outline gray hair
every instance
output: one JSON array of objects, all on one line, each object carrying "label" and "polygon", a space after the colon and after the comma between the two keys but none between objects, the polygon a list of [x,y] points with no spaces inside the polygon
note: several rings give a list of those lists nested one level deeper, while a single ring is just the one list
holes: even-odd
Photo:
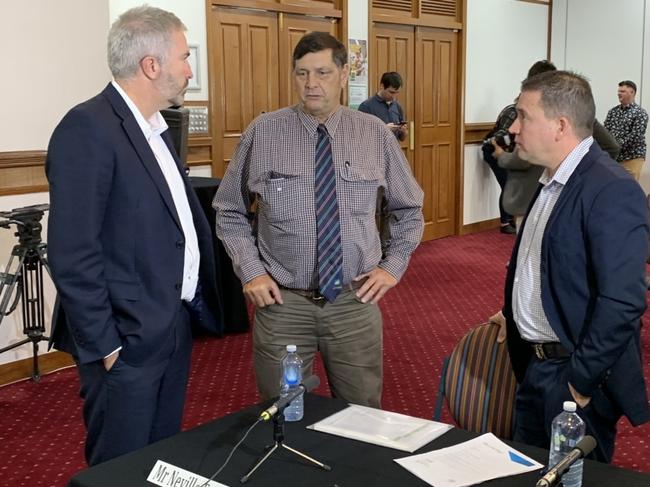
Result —
[{"label": "gray hair", "polygon": [[528,78],[522,82],[521,91],[540,91],[540,102],[546,118],[566,117],[570,122],[577,137],[585,138],[592,135],[595,116],[595,103],[590,85],[585,77],[569,71],[548,71]]},{"label": "gray hair", "polygon": [[137,72],[141,60],[147,56],[154,56],[161,64],[165,62],[171,44],[171,34],[176,31],[187,31],[186,27],[178,17],[172,13],[158,8],[143,5],[129,10],[120,15],[110,28],[108,39],[108,63],[110,71],[115,79],[125,79],[132,78]]}]

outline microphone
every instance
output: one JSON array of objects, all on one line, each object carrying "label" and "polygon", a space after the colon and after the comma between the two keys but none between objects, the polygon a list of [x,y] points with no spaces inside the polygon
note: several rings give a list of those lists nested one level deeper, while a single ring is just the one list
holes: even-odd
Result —
[{"label": "microphone", "polygon": [[309,392],[315,388],[320,384],[319,376],[313,375],[304,380],[299,386],[284,397],[280,397],[275,403],[260,414],[259,419],[266,421],[269,420],[301,394],[305,392]]},{"label": "microphone", "polygon": [[536,487],[553,487],[559,482],[563,474],[578,460],[592,452],[596,446],[597,443],[593,436],[584,436],[571,451],[569,451],[563,459],[559,461],[556,465],[549,469],[547,473],[537,482]]}]

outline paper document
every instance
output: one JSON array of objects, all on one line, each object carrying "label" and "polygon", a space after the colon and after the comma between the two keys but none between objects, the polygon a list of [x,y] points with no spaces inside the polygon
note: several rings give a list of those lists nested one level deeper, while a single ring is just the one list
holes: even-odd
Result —
[{"label": "paper document", "polygon": [[308,427],[315,430],[378,445],[409,452],[413,452],[451,429],[451,425],[358,405],[350,405],[350,406]]},{"label": "paper document", "polygon": [[399,464],[424,481],[435,487],[462,487],[476,484],[497,478],[515,475],[540,469],[543,465],[517,451],[500,440],[490,432],[466,442],[439,450],[394,460]]}]

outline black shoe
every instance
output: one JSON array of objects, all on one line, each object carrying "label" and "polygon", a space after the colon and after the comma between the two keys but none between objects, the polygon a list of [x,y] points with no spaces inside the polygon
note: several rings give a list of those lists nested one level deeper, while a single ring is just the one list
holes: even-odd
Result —
[{"label": "black shoe", "polygon": [[516,234],[516,230],[515,226],[509,223],[510,224],[504,225],[503,224],[500,228],[500,232],[506,234]]}]

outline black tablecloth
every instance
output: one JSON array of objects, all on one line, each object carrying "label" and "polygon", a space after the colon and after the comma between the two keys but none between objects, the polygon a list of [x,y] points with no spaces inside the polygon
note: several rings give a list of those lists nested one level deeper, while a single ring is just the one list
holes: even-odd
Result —
[{"label": "black tablecloth", "polygon": [[[327,472],[306,463],[284,449],[277,450],[253,475],[246,485],[253,487],[275,487],[284,485],[288,487],[380,487],[385,486],[424,487],[428,485],[397,464],[392,460],[411,454],[305,429],[307,426],[347,406],[343,401],[307,394],[305,401],[305,417],[302,421],[286,424],[286,444],[300,450],[332,467],[332,472]],[[152,468],[158,459],[205,477],[210,477],[225,460],[230,450],[263,409],[257,406],[225,417],[149,446],[141,450],[93,467],[76,475],[70,482],[69,487],[142,487]],[[234,454],[232,460],[216,480],[232,487],[240,485],[239,480],[255,462],[266,446],[272,442],[272,424],[264,423],[257,426]],[[585,461],[583,487],[633,487],[650,486],[650,475],[630,471],[591,461]],[[474,438],[476,434],[454,429],[415,452],[420,453],[456,444]],[[496,487],[511,487],[534,486],[539,477],[538,471],[518,476],[494,480],[485,485]],[[511,442],[514,447],[542,463],[546,463],[548,451]]]},{"label": "black tablecloth", "polygon": [[190,181],[195,191],[212,230],[217,278],[217,290],[221,299],[224,316],[224,332],[243,332],[249,329],[249,321],[246,303],[242,290],[241,282],[234,273],[231,260],[227,254],[223,245],[214,233],[215,221],[215,211],[212,207],[212,201],[220,183],[220,179],[205,177],[190,177]]}]

